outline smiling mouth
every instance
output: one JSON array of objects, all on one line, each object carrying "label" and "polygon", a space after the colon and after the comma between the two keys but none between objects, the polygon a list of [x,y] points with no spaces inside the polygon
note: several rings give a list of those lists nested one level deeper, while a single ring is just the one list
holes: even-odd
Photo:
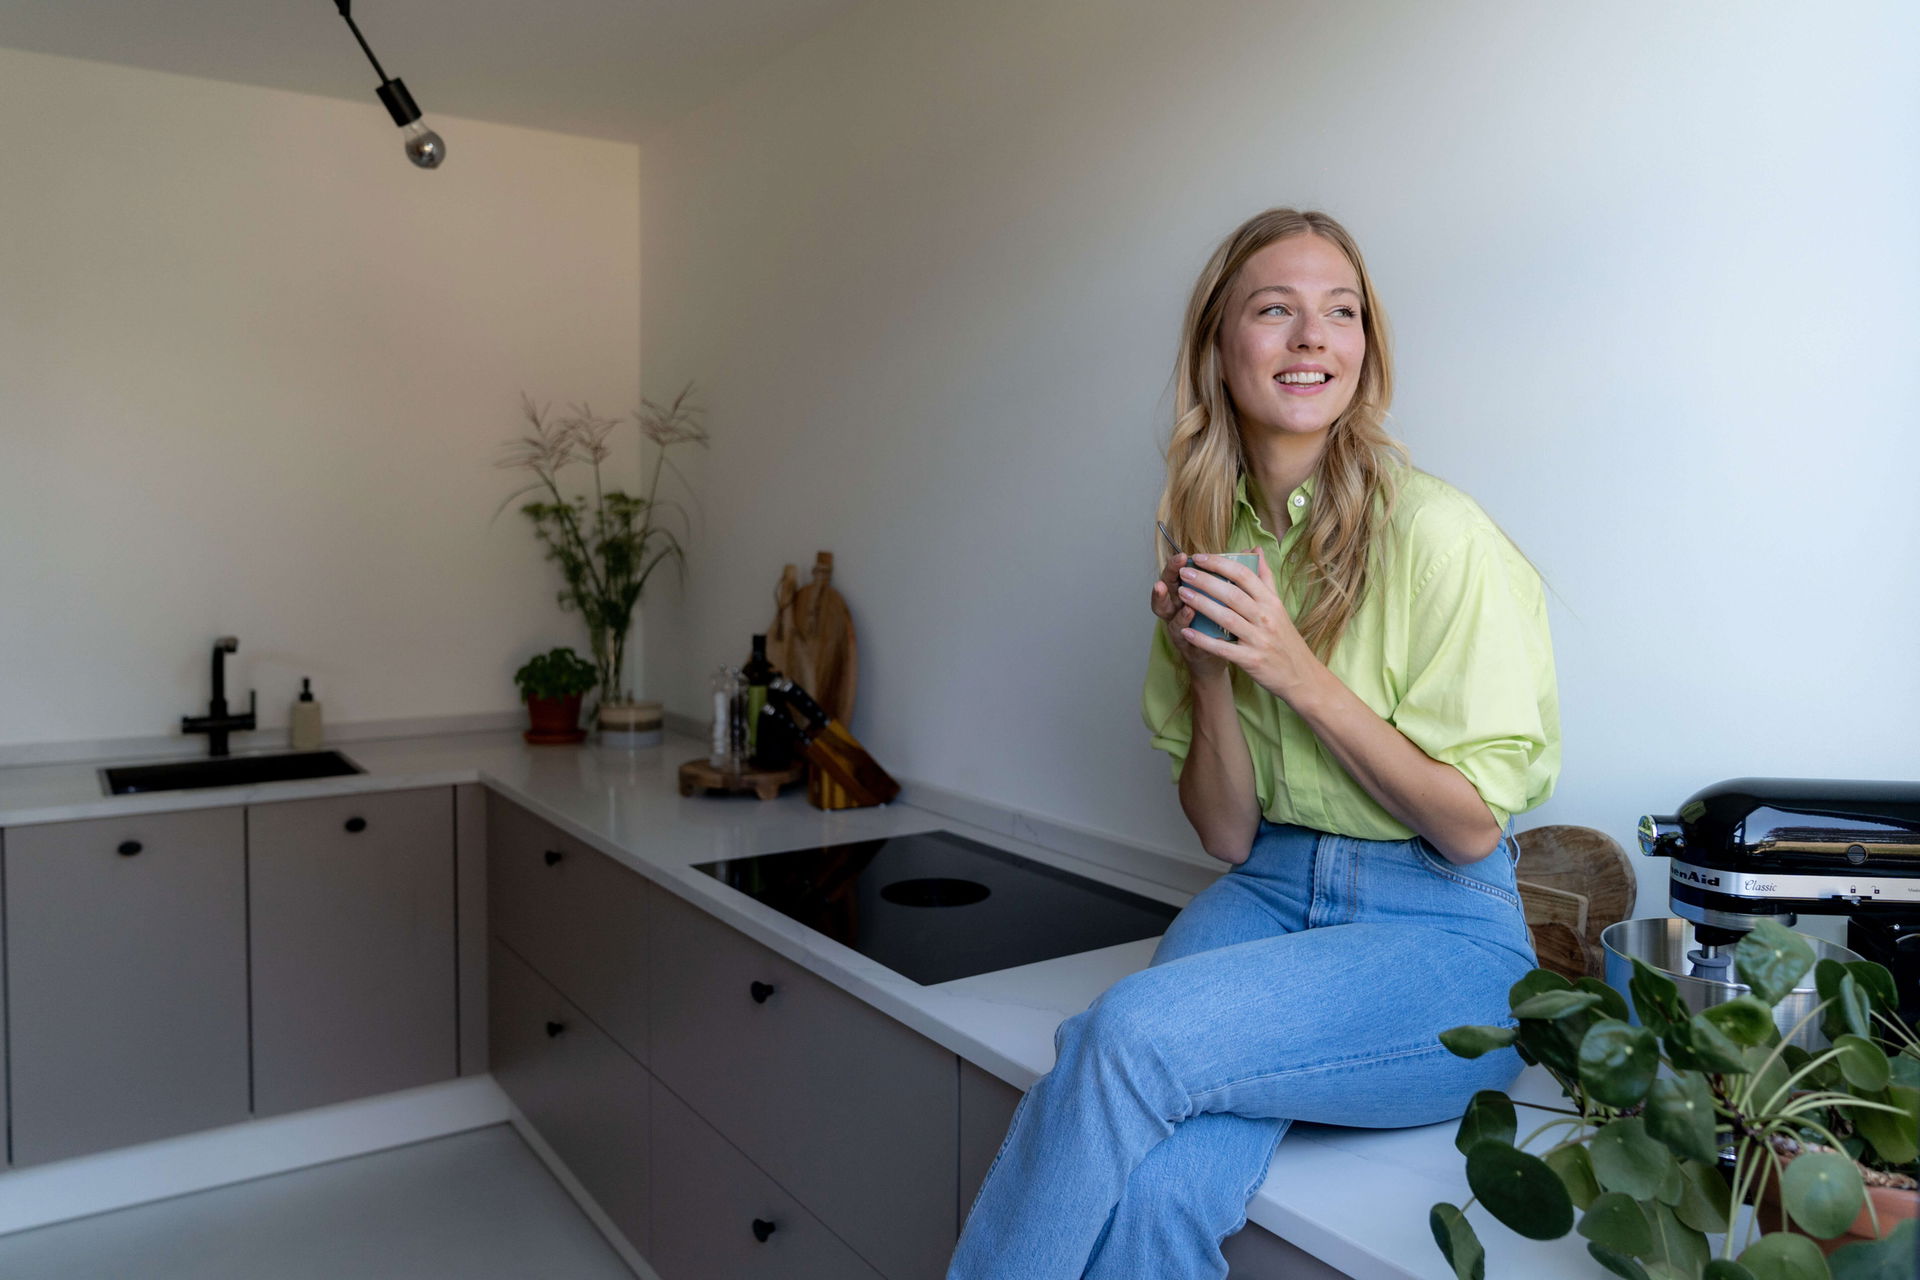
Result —
[{"label": "smiling mouth", "polygon": [[1286,373],[1275,375],[1273,380],[1284,393],[1299,396],[1305,396],[1317,394],[1334,382],[1334,375],[1322,372],[1310,373]]}]

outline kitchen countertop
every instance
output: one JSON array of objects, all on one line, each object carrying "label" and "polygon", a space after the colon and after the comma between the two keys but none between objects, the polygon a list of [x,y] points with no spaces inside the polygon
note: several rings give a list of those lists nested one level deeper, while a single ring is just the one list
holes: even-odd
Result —
[{"label": "kitchen countertop", "polygon": [[[825,812],[811,808],[797,788],[768,803],[748,797],[680,797],[677,765],[706,753],[703,741],[669,733],[663,746],[627,751],[595,747],[529,747],[516,732],[487,732],[330,744],[368,771],[350,777],[114,797],[104,796],[95,770],[107,761],[0,768],[0,827],[474,782],[484,783],[768,947],[1023,1091],[1053,1066],[1053,1034],[1063,1019],[1083,1010],[1117,979],[1147,966],[1157,940],[1151,939],[923,987],[705,875],[693,864],[917,830],[948,829],[1034,860],[1180,906],[1189,894],[1103,865],[898,802],[884,807]],[[1447,1280],[1451,1275],[1429,1233],[1426,1211],[1436,1200],[1463,1204],[1469,1194],[1450,1123],[1411,1129],[1363,1130],[1297,1124],[1278,1148],[1267,1179],[1248,1207],[1248,1218],[1359,1280]],[[1488,1276],[1536,1279],[1604,1274],[1576,1237],[1541,1243],[1518,1238],[1476,1208],[1470,1214],[1487,1250]],[[1540,1068],[1528,1068],[1511,1091],[1517,1098],[1552,1104],[1559,1092]],[[1187,869],[1170,858],[1170,880]]]}]

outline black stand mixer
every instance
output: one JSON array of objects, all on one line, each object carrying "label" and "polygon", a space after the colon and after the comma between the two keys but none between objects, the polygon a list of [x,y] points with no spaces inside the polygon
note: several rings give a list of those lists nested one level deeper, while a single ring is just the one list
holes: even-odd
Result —
[{"label": "black stand mixer", "polygon": [[1696,974],[1730,982],[1731,947],[1764,916],[1792,927],[1799,913],[1847,916],[1848,948],[1892,971],[1904,1018],[1920,1014],[1920,782],[1747,778],[1715,783],[1691,796],[1674,816],[1643,816],[1638,830],[1643,853],[1671,858],[1670,900],[1673,913],[1693,922],[1698,949],[1689,953]]}]

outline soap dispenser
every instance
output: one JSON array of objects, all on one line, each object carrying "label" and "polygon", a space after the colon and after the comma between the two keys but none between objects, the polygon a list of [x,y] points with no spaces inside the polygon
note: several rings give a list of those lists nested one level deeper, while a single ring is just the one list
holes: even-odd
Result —
[{"label": "soap dispenser", "polygon": [[303,677],[301,692],[291,708],[289,725],[291,748],[298,750],[314,750],[322,744],[322,716],[320,703],[316,701],[310,688],[310,679]]}]

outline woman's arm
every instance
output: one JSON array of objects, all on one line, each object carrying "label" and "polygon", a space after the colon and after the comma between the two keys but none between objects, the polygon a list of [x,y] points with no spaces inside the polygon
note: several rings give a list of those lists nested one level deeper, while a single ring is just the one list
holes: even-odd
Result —
[{"label": "woman's arm", "polygon": [[1211,590],[1220,602],[1183,585],[1180,598],[1239,637],[1238,643],[1215,640],[1186,628],[1181,635],[1186,644],[1241,668],[1261,686],[1287,702],[1356,781],[1393,817],[1424,837],[1450,861],[1467,864],[1491,853],[1500,843],[1501,828],[1473,785],[1455,767],[1432,759],[1345,686],[1307,647],[1280,601],[1263,554],[1257,572],[1232,561],[1196,556],[1200,568],[1228,579],[1230,585]]},{"label": "woman's arm", "polygon": [[1172,557],[1152,588],[1150,603],[1156,617],[1165,625],[1177,658],[1187,664],[1193,701],[1191,716],[1192,733],[1179,777],[1179,796],[1184,812],[1209,855],[1236,865],[1248,858],[1261,818],[1251,754],[1239,722],[1229,665],[1184,643],[1181,630],[1193,622],[1193,609],[1183,606],[1176,597],[1177,572],[1186,559]]}]

